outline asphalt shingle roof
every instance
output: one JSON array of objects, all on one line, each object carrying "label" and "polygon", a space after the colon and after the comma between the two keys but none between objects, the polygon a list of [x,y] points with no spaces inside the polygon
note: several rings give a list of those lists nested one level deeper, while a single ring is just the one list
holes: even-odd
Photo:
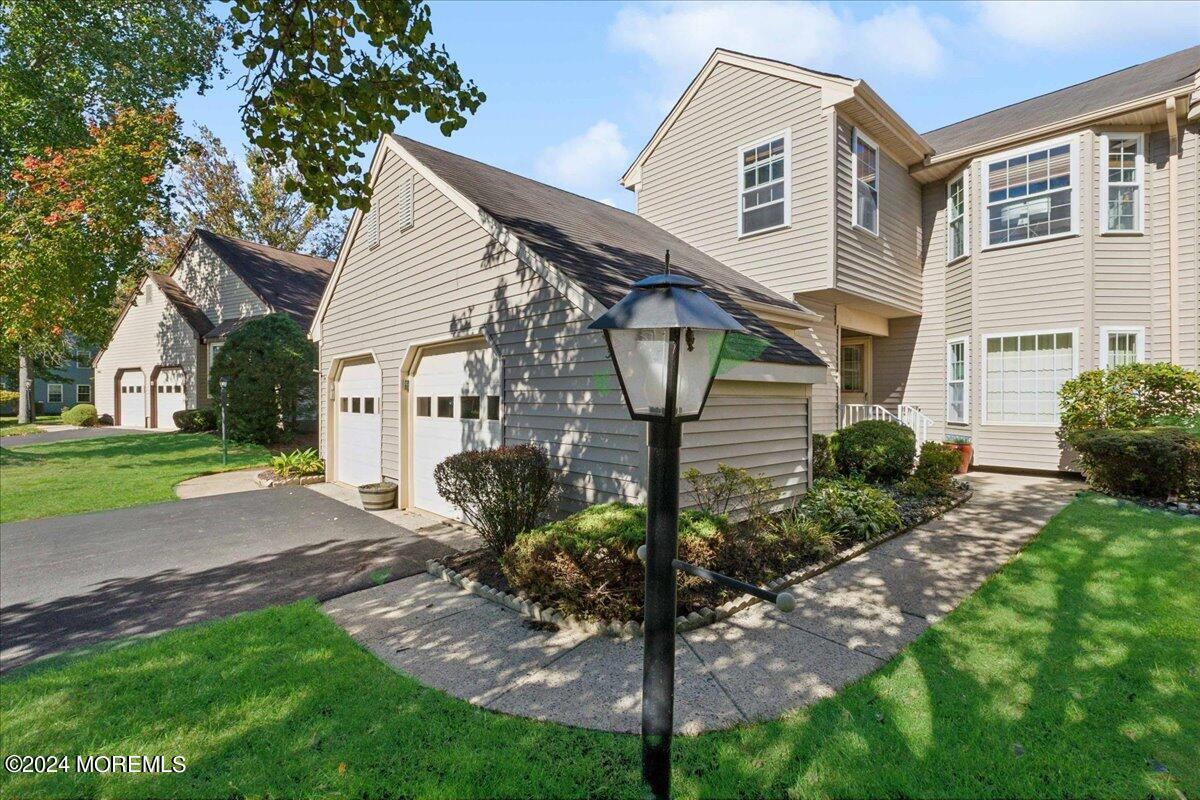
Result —
[{"label": "asphalt shingle roof", "polygon": [[202,337],[213,329],[213,323],[202,310],[171,277],[160,273],[148,272],[148,277],[163,293],[197,335]]},{"label": "asphalt shingle roof", "polygon": [[775,363],[826,366],[821,358],[741,304],[745,300],[796,311],[804,308],[732,269],[639,216],[401,136],[394,137],[412,155],[517,236],[537,254],[560,269],[598,301],[609,307],[622,298],[636,280],[662,272],[664,253],[670,250],[672,271],[690,276],[705,284],[705,292],[763,342],[766,347],[751,360]]},{"label": "asphalt shingle roof", "polygon": [[1010,105],[921,134],[937,153],[951,152],[1107,108],[1120,103],[1175,90],[1182,92],[1190,87],[1194,76],[1200,69],[1200,45],[1030,99]]},{"label": "asphalt shingle roof", "polygon": [[288,251],[265,245],[216,234],[198,227],[195,232],[271,309],[289,314],[305,331],[310,326],[334,267],[334,262],[321,258]]}]

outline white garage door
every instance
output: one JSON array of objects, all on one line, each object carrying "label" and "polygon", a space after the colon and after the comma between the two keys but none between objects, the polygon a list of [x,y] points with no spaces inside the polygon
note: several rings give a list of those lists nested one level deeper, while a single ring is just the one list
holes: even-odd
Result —
[{"label": "white garage door", "polygon": [[126,372],[122,374],[120,387],[121,395],[120,401],[121,415],[120,423],[122,427],[146,428],[147,405],[146,401],[144,373],[139,370]]},{"label": "white garage door", "polygon": [[477,346],[425,354],[420,361],[410,387],[413,412],[413,452],[411,460],[413,475],[413,505],[444,516],[461,519],[461,513],[438,494],[433,475],[434,467],[447,457],[458,452],[499,446],[503,443],[501,374],[499,360],[490,348]]},{"label": "white garage door", "polygon": [[174,413],[185,409],[186,401],[184,375],[182,369],[168,369],[160,372],[157,378],[154,395],[154,400],[156,404],[156,424],[159,429],[175,430],[176,426],[173,419]]},{"label": "white garage door", "polygon": [[379,482],[381,478],[381,382],[379,369],[374,362],[343,366],[338,380],[335,399],[337,427],[336,436],[336,479],[340,482],[356,486]]}]

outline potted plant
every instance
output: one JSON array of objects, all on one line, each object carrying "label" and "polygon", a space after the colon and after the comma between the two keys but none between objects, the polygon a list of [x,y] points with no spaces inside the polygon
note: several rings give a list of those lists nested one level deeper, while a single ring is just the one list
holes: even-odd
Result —
[{"label": "potted plant", "polygon": [[376,483],[358,486],[363,510],[373,511],[390,509],[396,507],[397,501],[397,484],[387,481]]},{"label": "potted plant", "polygon": [[958,451],[960,458],[960,462],[958,474],[966,474],[969,470],[973,456],[973,450],[970,437],[961,435],[951,435],[947,437],[947,444],[954,449]]}]

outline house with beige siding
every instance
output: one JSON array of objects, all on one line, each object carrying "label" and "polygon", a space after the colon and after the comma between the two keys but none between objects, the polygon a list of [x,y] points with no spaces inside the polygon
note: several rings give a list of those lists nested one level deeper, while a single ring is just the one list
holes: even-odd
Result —
[{"label": "house with beige siding", "polygon": [[117,426],[174,430],[173,412],[208,405],[208,365],[228,335],[250,319],[278,312],[288,314],[307,330],[334,265],[330,261],[196,229],[189,238],[168,273],[147,273],[120,313],[109,340],[93,359],[96,411],[111,416]]},{"label": "house with beige siding", "polygon": [[1081,370],[1142,359],[1197,366],[1197,188],[1200,183],[1200,48],[1194,48],[924,134],[917,132],[863,81],[724,50],[715,51],[620,181],[638,198],[631,214],[403,137],[384,137],[372,162],[373,207],[355,216],[310,331],[320,348],[321,446],[331,479],[355,485],[389,478],[399,483],[401,504],[454,516],[433,487],[432,467],[454,451],[529,442],[546,450],[560,475],[565,508],[642,496],[646,482],[646,426],[628,419],[602,338],[586,327],[640,278],[660,271],[668,249],[673,269],[702,281],[716,301],[751,330],[750,345],[724,363],[702,420],[685,425],[683,466],[737,465],[772,478],[788,497],[810,485],[811,437],[865,419],[894,419],[915,429],[919,439],[970,438],[980,467],[1055,470],[1071,466],[1056,439],[1058,387]]},{"label": "house with beige siding", "polygon": [[979,467],[1058,470],[1071,467],[1056,438],[1058,387],[1080,371],[1136,360],[1169,361],[1197,369],[1200,331],[1197,326],[1200,153],[1200,47],[1195,47],[926,133],[916,132],[862,81],[728,51],[716,50],[625,174],[621,183],[636,193],[638,214],[821,316],[808,332],[831,366],[829,382],[813,388],[816,430],[823,433],[864,418],[895,419],[913,427],[921,439],[969,438]]}]

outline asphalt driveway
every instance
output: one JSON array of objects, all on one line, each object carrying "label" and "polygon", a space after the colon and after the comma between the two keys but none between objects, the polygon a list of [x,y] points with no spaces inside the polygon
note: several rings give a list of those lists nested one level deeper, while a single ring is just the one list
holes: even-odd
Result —
[{"label": "asphalt driveway", "polygon": [[64,441],[87,439],[136,434],[163,433],[159,429],[131,428],[105,426],[97,427],[67,428],[52,429],[39,433],[0,437],[0,446],[7,448]]},{"label": "asphalt driveway", "polygon": [[295,487],[221,495],[112,511],[0,525],[0,670],[8,670],[46,655],[126,635],[152,633],[182,625],[308,597],[326,598],[423,571],[425,560],[452,552],[448,547],[312,491]]}]

